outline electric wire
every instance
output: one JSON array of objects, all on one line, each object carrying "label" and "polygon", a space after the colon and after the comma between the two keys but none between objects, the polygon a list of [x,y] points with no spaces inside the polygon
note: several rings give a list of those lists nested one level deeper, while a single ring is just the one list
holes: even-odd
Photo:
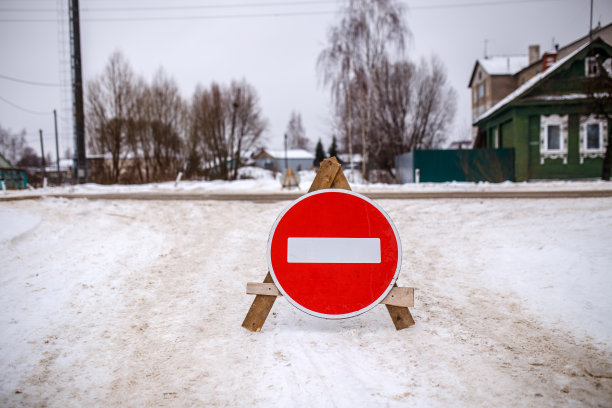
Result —
[{"label": "electric wire", "polygon": [[[338,11],[329,11],[320,10],[316,11],[277,12],[240,14],[221,14],[190,16],[152,16],[142,17],[138,16],[128,17],[82,17],[80,21],[101,22],[155,21],[190,20],[232,19],[243,18],[288,17],[302,16],[325,15],[334,14]],[[272,3],[255,3],[251,5],[241,4],[194,6],[175,6],[112,8],[90,8],[80,9],[83,13],[88,14],[94,12],[102,12],[149,11],[164,11],[201,8],[240,8],[296,5],[326,3],[335,3],[326,1],[302,2],[286,3],[282,2]],[[466,8],[507,5],[546,2],[560,2],[569,0],[503,0],[499,1],[491,1],[433,4],[418,6],[408,6],[408,11],[432,10]],[[0,18],[0,22],[56,22],[56,19],[42,18]],[[30,11],[34,12],[45,11],[57,11],[54,9],[0,9],[0,11]]]},{"label": "electric wire", "polygon": [[44,116],[48,115],[52,115],[52,112],[48,112],[36,111],[25,108],[22,107],[8,100],[1,96],[0,95],[0,100],[14,107],[15,108],[30,114]]},{"label": "electric wire", "polygon": [[24,83],[25,84],[38,86],[55,87],[60,87],[60,84],[54,83],[50,83],[33,81],[21,79],[1,74],[0,73],[0,78],[20,83]]}]

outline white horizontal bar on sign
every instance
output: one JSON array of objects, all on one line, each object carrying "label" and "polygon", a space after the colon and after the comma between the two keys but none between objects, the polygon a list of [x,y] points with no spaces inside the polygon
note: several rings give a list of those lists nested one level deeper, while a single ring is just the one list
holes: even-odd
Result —
[{"label": "white horizontal bar on sign", "polygon": [[313,238],[289,237],[287,249],[287,263],[381,263],[380,238]]}]

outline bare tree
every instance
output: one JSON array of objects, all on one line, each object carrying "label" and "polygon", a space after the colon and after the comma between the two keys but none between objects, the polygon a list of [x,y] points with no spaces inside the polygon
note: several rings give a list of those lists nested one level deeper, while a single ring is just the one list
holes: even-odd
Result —
[{"label": "bare tree", "polygon": [[[391,46],[397,52],[401,54],[408,31],[403,21],[403,10],[401,4],[393,0],[349,0],[341,12],[341,20],[337,26],[331,28],[328,37],[329,46],[320,53],[318,64],[324,77],[324,84],[331,85],[332,92],[336,105],[344,105],[347,118],[346,128],[348,137],[349,153],[352,157],[352,148],[353,102],[358,106],[361,138],[363,176],[367,179],[367,154],[369,139],[368,135],[374,106],[372,99],[373,81],[374,73],[384,60],[388,60]],[[357,90],[358,98],[353,99],[352,90]]]},{"label": "bare tree", "polygon": [[418,68],[406,59],[395,62],[383,61],[374,73],[372,96],[374,116],[370,122],[355,121],[355,127],[369,126],[369,159],[375,163],[377,168],[385,170],[394,178],[393,169],[396,155],[417,149],[428,149],[438,147],[444,142],[447,130],[454,118],[456,98],[455,90],[447,83],[444,67],[437,57],[432,57],[429,61],[423,60]]},{"label": "bare tree", "polygon": [[131,114],[130,110],[133,106],[133,91],[134,74],[125,57],[119,52],[115,52],[111,56],[101,76],[88,83],[87,94],[88,107],[87,105],[88,130],[90,147],[94,153],[99,154],[111,153],[110,181],[115,183],[119,181],[124,158],[129,152],[127,141],[127,124]]},{"label": "bare tree", "polygon": [[183,169],[184,163],[183,155],[184,147],[183,131],[185,127],[185,106],[175,80],[167,76],[164,71],[160,69],[155,76],[151,85],[149,94],[150,114],[149,122],[151,129],[153,160],[157,179],[166,179],[176,177],[177,172]]},{"label": "bare tree", "polygon": [[288,137],[288,144],[290,148],[309,149],[309,140],[305,135],[305,131],[302,122],[301,114],[295,111],[292,111],[290,120],[287,126],[286,133]]},{"label": "bare tree", "polygon": [[22,157],[26,148],[25,129],[18,133],[13,133],[10,129],[6,129],[0,126],[0,152],[11,164],[15,165]]},{"label": "bare tree", "polygon": [[323,84],[330,87],[331,91],[332,99],[334,103],[336,112],[335,117],[339,132],[344,135],[343,139],[348,150],[350,160],[351,168],[353,167],[352,159],[353,157],[352,107],[351,78],[353,73],[352,68],[352,42],[353,38],[349,34],[348,19],[342,19],[338,26],[331,27],[328,33],[328,46],[319,55],[317,64]]},{"label": "bare tree", "polygon": [[[243,160],[260,145],[262,135],[266,127],[266,121],[262,116],[258,97],[254,88],[244,81],[237,82],[233,81],[227,89],[213,82],[209,90],[198,85],[192,100],[191,113],[190,148],[198,150],[204,162],[205,169],[211,177],[227,179],[236,179]],[[189,159],[190,172],[197,171],[197,164],[196,159],[192,154]]]},{"label": "bare tree", "polygon": [[413,92],[416,68],[411,62],[405,61],[394,63],[385,61],[376,69],[374,79],[374,93],[373,98],[376,108],[376,112],[374,116],[370,149],[369,151],[371,160],[375,162],[377,167],[388,171],[393,176],[391,170],[395,164],[395,156],[406,151],[406,142],[407,130],[409,126],[408,119],[414,97]]},{"label": "bare tree", "polygon": [[267,122],[263,117],[259,103],[259,98],[255,89],[244,80],[239,82],[232,81],[229,90],[229,97],[231,101],[231,116],[236,128],[232,130],[230,149],[232,157],[231,163],[233,172],[232,178],[237,180],[238,174],[238,168],[242,165],[242,161],[249,153],[253,153],[260,145],[262,141],[262,135],[267,126]]},{"label": "bare tree", "polygon": [[227,178],[228,172],[227,167],[227,163],[229,156],[224,140],[226,121],[224,115],[224,104],[221,87],[217,84],[213,83],[209,90],[198,84],[193,96],[191,108],[191,132],[192,148],[199,150],[200,155],[204,169],[209,174],[215,172],[214,176],[223,178]]},{"label": "bare tree", "polygon": [[430,149],[440,145],[444,141],[446,136],[445,131],[454,118],[456,107],[456,92],[448,83],[445,69],[439,58],[432,56],[430,61],[422,60],[417,73],[416,85],[414,89],[414,102],[409,118],[411,125],[408,130],[406,151],[412,151],[418,149]]},{"label": "bare tree", "polygon": [[154,180],[153,145],[153,138],[150,124],[151,116],[151,93],[148,85],[143,78],[138,78],[133,89],[134,104],[128,124],[128,142],[136,162],[135,167],[140,182],[149,182]]}]

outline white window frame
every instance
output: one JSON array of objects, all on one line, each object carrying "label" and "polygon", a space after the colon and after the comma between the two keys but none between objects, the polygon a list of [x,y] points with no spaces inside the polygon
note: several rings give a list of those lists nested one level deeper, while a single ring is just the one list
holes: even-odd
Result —
[{"label": "white window frame", "polygon": [[585,77],[589,78],[592,77],[596,77],[600,75],[598,63],[597,65],[597,57],[593,56],[594,57],[586,57],[585,60]]},{"label": "white window frame", "polygon": [[[568,115],[560,115],[554,114],[552,115],[542,115],[540,122],[540,164],[544,164],[545,159],[556,159],[560,158],[563,159],[563,164],[567,164],[568,150]],[[548,148],[548,126],[559,126],[560,132],[560,148],[552,150]]]},{"label": "white window frame", "polygon": [[[596,158],[605,156],[608,140],[607,136],[608,132],[608,124],[606,118],[593,114],[586,116],[581,116],[580,119],[580,163],[583,164],[585,158]],[[595,149],[587,149],[587,126],[594,124],[599,125],[599,148]]]}]

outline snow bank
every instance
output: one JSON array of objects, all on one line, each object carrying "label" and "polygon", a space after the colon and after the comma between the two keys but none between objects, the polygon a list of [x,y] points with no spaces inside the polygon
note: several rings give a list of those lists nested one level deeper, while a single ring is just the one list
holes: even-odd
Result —
[{"label": "snow bank", "polygon": [[[2,197],[36,196],[58,194],[63,195],[80,194],[136,193],[151,192],[189,194],[207,194],[250,193],[254,194],[269,193],[292,193],[287,189],[282,189],[282,174],[254,167],[240,168],[239,174],[242,179],[231,181],[218,180],[212,181],[193,181],[183,180],[177,186],[174,181],[162,183],[155,183],[135,185],[100,185],[92,183],[72,186],[50,187],[43,189],[19,190],[10,190]],[[500,183],[493,183],[481,182],[411,183],[403,184],[365,183],[362,179],[359,171],[346,170],[345,174],[354,191],[366,194],[380,192],[501,192],[550,191],[582,191],[601,190],[612,191],[612,183],[599,180],[557,181],[504,182]],[[299,171],[297,175],[301,190],[307,192],[316,174],[313,170]]]}]

